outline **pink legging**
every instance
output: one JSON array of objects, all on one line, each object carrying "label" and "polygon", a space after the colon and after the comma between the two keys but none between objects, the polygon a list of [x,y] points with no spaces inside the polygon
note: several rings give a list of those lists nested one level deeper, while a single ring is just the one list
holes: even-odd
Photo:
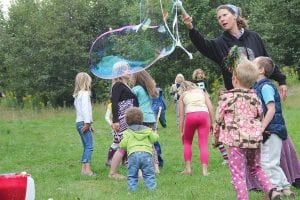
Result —
[{"label": "pink legging", "polygon": [[246,181],[246,169],[253,176],[254,176],[260,185],[262,190],[266,192],[266,193],[270,191],[273,187],[266,174],[260,165],[261,153],[260,148],[256,149],[244,149],[236,147],[231,146],[229,149],[229,167],[231,175],[232,183],[236,191],[237,200],[247,200],[249,199]]},{"label": "pink legging", "polygon": [[210,124],[209,116],[208,112],[190,112],[192,113],[187,113],[185,117],[184,134],[182,140],[183,140],[184,150],[184,160],[187,161],[191,161],[192,155],[192,144],[195,131],[196,130],[198,130],[198,143],[200,158],[201,163],[204,164],[208,164],[208,139]]}]

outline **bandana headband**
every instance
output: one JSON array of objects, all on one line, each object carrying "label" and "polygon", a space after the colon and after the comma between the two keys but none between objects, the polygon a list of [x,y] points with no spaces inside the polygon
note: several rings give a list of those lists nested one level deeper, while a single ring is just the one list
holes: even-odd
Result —
[{"label": "bandana headband", "polygon": [[240,16],[239,8],[234,5],[230,4],[226,4],[226,5],[229,9],[231,12],[232,10],[232,12],[236,17]]}]

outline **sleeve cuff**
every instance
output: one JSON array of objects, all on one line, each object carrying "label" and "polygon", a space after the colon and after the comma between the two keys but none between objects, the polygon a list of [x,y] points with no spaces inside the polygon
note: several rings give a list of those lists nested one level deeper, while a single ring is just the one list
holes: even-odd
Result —
[{"label": "sleeve cuff", "polygon": [[280,85],[286,85],[286,80],[284,79],[282,80],[281,80],[277,83]]}]

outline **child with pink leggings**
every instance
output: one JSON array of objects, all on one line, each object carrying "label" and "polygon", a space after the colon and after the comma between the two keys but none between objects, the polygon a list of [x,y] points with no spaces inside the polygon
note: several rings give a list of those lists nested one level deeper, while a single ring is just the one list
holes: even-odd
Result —
[{"label": "child with pink leggings", "polygon": [[185,169],[180,174],[187,175],[191,175],[192,144],[195,131],[196,129],[198,132],[198,145],[200,153],[200,161],[202,165],[202,172],[204,176],[208,176],[208,159],[209,155],[208,150],[208,139],[209,133],[213,118],[213,107],[208,94],[198,87],[193,83],[189,81],[183,81],[181,84],[179,104],[179,128],[184,147],[184,151]]}]

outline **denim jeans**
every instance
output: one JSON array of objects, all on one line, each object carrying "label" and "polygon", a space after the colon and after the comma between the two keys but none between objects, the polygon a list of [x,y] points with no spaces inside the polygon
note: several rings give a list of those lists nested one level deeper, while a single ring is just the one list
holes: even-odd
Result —
[{"label": "denim jeans", "polygon": [[151,154],[147,152],[135,152],[131,154],[130,154],[128,158],[128,189],[133,191],[137,190],[138,184],[138,173],[139,169],[141,169],[145,185],[150,189],[153,190],[156,188],[155,172],[154,169],[153,158]]},{"label": "denim jeans", "polygon": [[81,162],[84,163],[90,163],[91,161],[92,154],[94,147],[93,138],[93,134],[90,130],[83,133],[81,133],[81,129],[84,127],[84,123],[83,121],[81,122],[77,122],[76,125],[77,130],[81,138],[81,139],[83,146],[83,152]]}]

